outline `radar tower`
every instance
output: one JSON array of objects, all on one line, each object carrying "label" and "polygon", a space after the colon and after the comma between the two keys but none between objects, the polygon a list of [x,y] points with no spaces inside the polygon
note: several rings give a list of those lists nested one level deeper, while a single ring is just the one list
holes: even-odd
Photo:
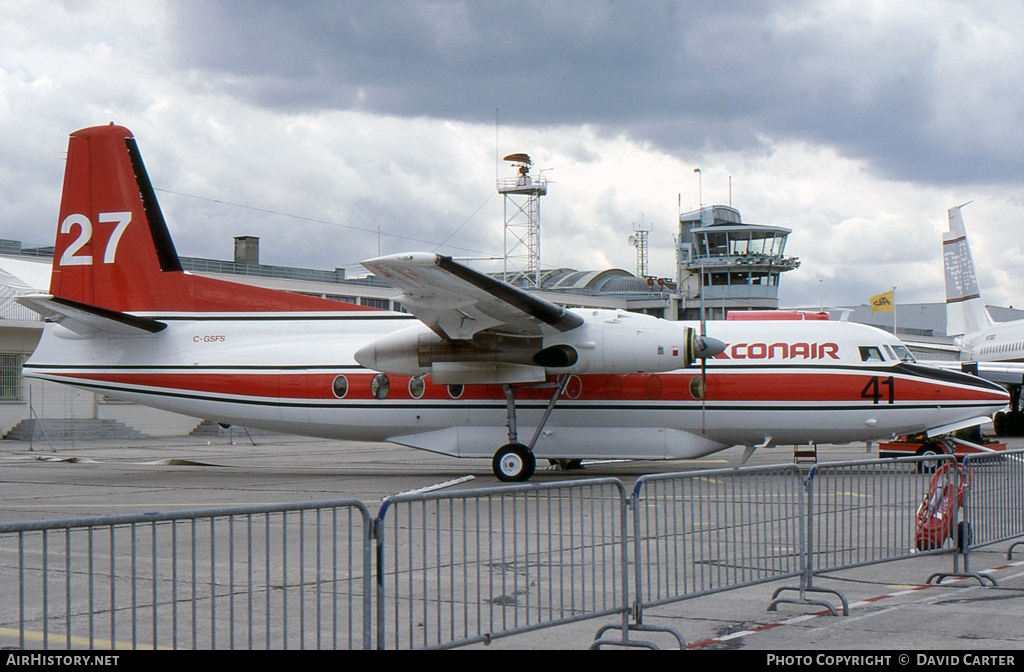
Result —
[{"label": "radar tower", "polygon": [[503,279],[508,283],[540,287],[540,197],[546,194],[547,183],[543,176],[531,176],[530,171],[533,163],[526,153],[514,153],[504,157],[516,170],[517,175],[513,178],[497,179],[497,191],[504,196],[504,246]]}]

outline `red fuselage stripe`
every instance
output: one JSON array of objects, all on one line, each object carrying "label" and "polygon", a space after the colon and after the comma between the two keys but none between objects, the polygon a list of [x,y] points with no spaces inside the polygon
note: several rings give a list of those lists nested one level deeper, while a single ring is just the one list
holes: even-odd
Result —
[{"label": "red fuselage stripe", "polygon": [[[337,376],[344,375],[348,383],[344,399],[355,400],[372,399],[371,382],[376,374],[365,372],[339,373],[228,373],[222,372],[200,373],[78,373],[50,371],[50,375],[87,382],[262,398],[336,400],[333,383]],[[718,402],[860,402],[874,394],[883,403],[889,402],[888,373],[881,369],[876,377],[864,372],[842,375],[831,372],[814,373],[758,372],[714,373],[708,375],[707,398]],[[565,398],[592,401],[620,400],[625,401],[692,401],[699,398],[698,372],[672,374],[582,375],[569,382]],[[997,393],[980,388],[967,388],[931,380],[893,376],[893,399],[898,402],[997,401]],[[505,400],[501,385],[467,385],[459,398],[466,400]],[[389,376],[389,400],[411,400],[408,376]],[[449,400],[448,386],[431,384],[428,379],[421,400]],[[516,391],[519,399],[548,399],[551,390],[523,388]]]}]

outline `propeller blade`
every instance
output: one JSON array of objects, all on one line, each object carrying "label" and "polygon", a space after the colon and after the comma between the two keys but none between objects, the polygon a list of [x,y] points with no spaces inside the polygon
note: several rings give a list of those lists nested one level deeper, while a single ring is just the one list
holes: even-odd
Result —
[{"label": "propeller blade", "polygon": [[702,434],[706,433],[705,419],[706,407],[707,386],[706,371],[707,358],[701,358],[701,365],[701,428]]},{"label": "propeller blade", "polygon": [[[715,339],[709,339],[706,334],[706,312],[704,303],[705,285],[705,275],[704,268],[702,265],[701,270],[700,295],[701,302],[700,313],[700,332],[699,345],[694,343],[695,356],[701,357],[701,427],[702,435],[706,433],[706,400],[708,389],[706,374],[707,357],[724,351],[725,344]],[[709,341],[713,341],[721,345],[721,349],[711,355],[707,354],[712,348]]]}]

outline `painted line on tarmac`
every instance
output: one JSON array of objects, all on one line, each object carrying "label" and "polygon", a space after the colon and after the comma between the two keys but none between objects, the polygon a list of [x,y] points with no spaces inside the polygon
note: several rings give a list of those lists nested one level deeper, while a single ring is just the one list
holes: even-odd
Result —
[{"label": "painted line on tarmac", "polygon": [[467,475],[462,477],[428,486],[391,495],[395,497],[406,495],[410,495],[423,494],[450,487],[473,480],[477,477],[471,475]]},{"label": "painted line on tarmac", "polygon": [[[828,609],[813,613],[797,616],[774,623],[767,624],[717,637],[687,644],[686,649],[698,649],[741,637],[753,635],[784,626],[793,625],[831,614]],[[961,577],[944,583],[923,585],[857,601],[849,604],[850,609],[868,606],[883,600],[907,595],[929,589],[969,580],[972,577]],[[977,572],[981,574],[989,574],[999,571],[1024,565],[1024,561],[1018,561]],[[1023,575],[1018,574],[1008,578],[1016,578]]]},{"label": "painted line on tarmac", "polygon": [[64,635],[53,633],[44,633],[32,630],[19,630],[15,628],[0,627],[0,637],[8,638],[12,641],[40,642],[49,645],[60,645],[82,647],[93,649],[116,650],[172,650],[172,646],[146,644],[78,636],[73,636],[69,638]]}]

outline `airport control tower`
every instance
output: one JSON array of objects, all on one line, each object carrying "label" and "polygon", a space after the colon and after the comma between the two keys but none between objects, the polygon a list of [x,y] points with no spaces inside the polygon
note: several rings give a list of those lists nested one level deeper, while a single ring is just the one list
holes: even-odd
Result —
[{"label": "airport control tower", "polygon": [[738,210],[728,206],[712,205],[679,215],[680,229],[677,244],[677,315],[679,320],[699,320],[703,306],[705,319],[724,319],[727,311],[740,310],[778,309],[778,286],[781,273],[799,268],[798,258],[784,256],[786,241],[792,230],[780,227],[744,224]]}]

